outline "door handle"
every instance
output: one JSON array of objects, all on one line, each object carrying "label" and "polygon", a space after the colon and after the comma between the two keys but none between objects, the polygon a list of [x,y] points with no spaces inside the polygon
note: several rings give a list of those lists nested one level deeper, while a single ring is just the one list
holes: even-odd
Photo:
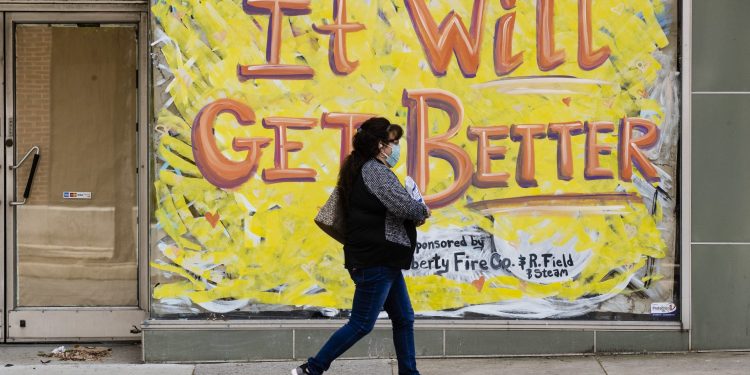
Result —
[{"label": "door handle", "polygon": [[40,150],[38,146],[34,146],[23,157],[18,164],[9,166],[10,170],[16,170],[25,162],[32,152],[34,153],[31,170],[28,178],[24,192],[22,201],[14,201],[8,203],[12,206],[24,205],[28,199],[33,181],[34,176],[37,168],[40,155]]}]

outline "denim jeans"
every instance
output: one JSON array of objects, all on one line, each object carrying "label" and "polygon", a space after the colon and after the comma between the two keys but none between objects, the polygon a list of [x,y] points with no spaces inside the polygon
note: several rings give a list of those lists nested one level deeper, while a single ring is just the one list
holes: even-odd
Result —
[{"label": "denim jeans", "polygon": [[393,332],[393,340],[396,351],[399,371],[399,375],[419,375],[416,365],[413,328],[414,320],[414,314],[401,269],[383,266],[349,270],[350,275],[355,284],[355,290],[349,322],[334,333],[315,356],[308,359],[308,368],[311,374],[316,375],[321,374],[329,368],[332,362],[368,333],[372,331],[380,311],[384,308],[392,322]]}]

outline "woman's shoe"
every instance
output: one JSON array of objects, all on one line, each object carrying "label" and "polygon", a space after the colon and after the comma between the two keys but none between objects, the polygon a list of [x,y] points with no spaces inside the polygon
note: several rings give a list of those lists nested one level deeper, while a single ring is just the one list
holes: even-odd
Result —
[{"label": "woman's shoe", "polygon": [[308,375],[311,373],[308,371],[308,367],[307,363],[304,363],[291,371],[291,374],[294,375]]}]

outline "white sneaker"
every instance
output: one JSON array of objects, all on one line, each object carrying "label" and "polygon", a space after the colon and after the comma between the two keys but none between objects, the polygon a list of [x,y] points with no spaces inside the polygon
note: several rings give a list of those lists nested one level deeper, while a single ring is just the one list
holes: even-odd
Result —
[{"label": "white sneaker", "polygon": [[307,363],[304,363],[291,371],[291,374],[294,375],[309,375],[308,367]]}]

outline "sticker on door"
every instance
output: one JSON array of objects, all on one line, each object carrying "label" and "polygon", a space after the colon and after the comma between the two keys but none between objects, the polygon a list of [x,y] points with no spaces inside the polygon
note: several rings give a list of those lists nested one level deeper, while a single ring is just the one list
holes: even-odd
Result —
[{"label": "sticker on door", "polygon": [[67,192],[63,192],[63,198],[66,199],[92,199],[92,193],[90,192],[69,192],[65,191]]}]

